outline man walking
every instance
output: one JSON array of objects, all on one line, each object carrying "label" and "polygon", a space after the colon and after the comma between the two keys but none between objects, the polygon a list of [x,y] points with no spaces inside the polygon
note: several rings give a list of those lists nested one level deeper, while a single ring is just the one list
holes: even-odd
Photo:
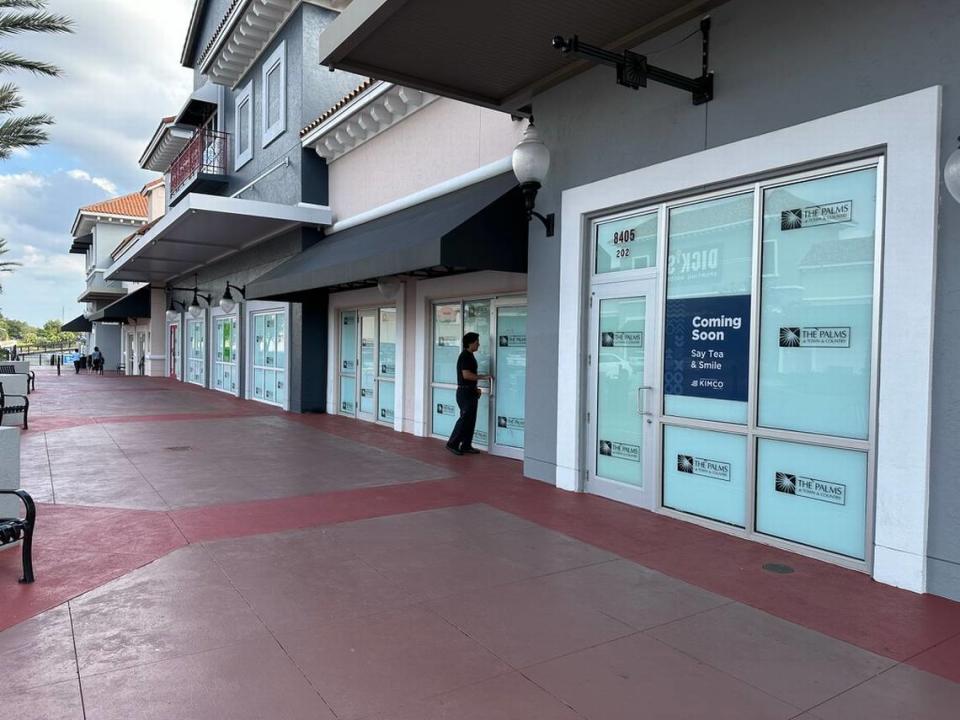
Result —
[{"label": "man walking", "polygon": [[488,379],[490,375],[477,375],[478,367],[474,354],[480,348],[479,335],[473,331],[463,335],[463,350],[457,360],[457,387],[456,397],[460,414],[446,447],[453,453],[457,455],[480,453],[472,445],[481,390],[478,386],[478,380]]}]

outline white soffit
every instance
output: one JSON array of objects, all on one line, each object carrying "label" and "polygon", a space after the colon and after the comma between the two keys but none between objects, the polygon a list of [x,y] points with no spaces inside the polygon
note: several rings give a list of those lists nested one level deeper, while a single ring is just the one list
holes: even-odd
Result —
[{"label": "white soffit", "polygon": [[318,227],[331,225],[332,213],[328,207],[308,204],[288,205],[236,198],[190,193],[122,253],[105,273],[105,279],[144,282],[162,282],[187,273],[297,227]]},{"label": "white soffit", "polygon": [[193,128],[173,123],[169,123],[160,128],[145,151],[140,161],[141,168],[158,172],[166,172],[174,160],[188,143],[193,135]]},{"label": "white soffit", "polygon": [[322,157],[331,162],[380,134],[418,110],[437,100],[439,96],[381,81],[373,85],[340,109],[320,125],[303,137],[301,142],[303,147],[311,147]]},{"label": "white soffit", "polygon": [[[219,28],[204,50],[199,62],[200,71],[207,75],[213,83],[235,88],[300,4],[300,0],[235,0],[228,10]],[[349,5],[350,0],[306,0],[311,4],[338,11]]]}]

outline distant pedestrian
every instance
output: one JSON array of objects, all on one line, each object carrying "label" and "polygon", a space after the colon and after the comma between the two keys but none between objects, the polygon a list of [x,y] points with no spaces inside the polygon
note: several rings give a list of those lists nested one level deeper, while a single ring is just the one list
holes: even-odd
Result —
[{"label": "distant pedestrian", "polygon": [[75,373],[79,374],[81,367],[81,360],[82,356],[77,348],[72,354],[72,361],[75,368]]},{"label": "distant pedestrian", "polygon": [[478,386],[478,380],[490,379],[490,375],[479,375],[477,362],[474,353],[480,348],[479,335],[472,331],[463,336],[463,350],[458,358],[456,367],[458,388],[455,394],[460,414],[447,445],[448,450],[457,455],[480,453],[472,445],[481,390]]},{"label": "distant pedestrian", "polygon": [[95,374],[103,375],[104,367],[104,358],[98,347],[95,346],[91,358],[92,367]]}]

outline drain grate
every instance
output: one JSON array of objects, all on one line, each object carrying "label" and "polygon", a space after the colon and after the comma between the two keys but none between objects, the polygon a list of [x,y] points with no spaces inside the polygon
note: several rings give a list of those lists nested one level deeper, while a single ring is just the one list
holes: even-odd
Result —
[{"label": "drain grate", "polygon": [[164,448],[165,450],[175,452],[180,452],[192,450],[192,446],[169,446]]},{"label": "drain grate", "polygon": [[794,569],[789,565],[778,563],[767,563],[761,566],[766,571],[778,574],[789,574],[794,573]]}]

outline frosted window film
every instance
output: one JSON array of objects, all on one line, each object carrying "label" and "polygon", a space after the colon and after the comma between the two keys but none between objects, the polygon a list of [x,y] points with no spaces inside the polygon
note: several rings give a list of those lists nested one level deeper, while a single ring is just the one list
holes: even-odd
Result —
[{"label": "frosted window film", "polygon": [[759,392],[759,425],[770,427],[863,439],[867,437],[871,372],[874,264],[877,175],[874,168],[768,189],[764,197]]}]

